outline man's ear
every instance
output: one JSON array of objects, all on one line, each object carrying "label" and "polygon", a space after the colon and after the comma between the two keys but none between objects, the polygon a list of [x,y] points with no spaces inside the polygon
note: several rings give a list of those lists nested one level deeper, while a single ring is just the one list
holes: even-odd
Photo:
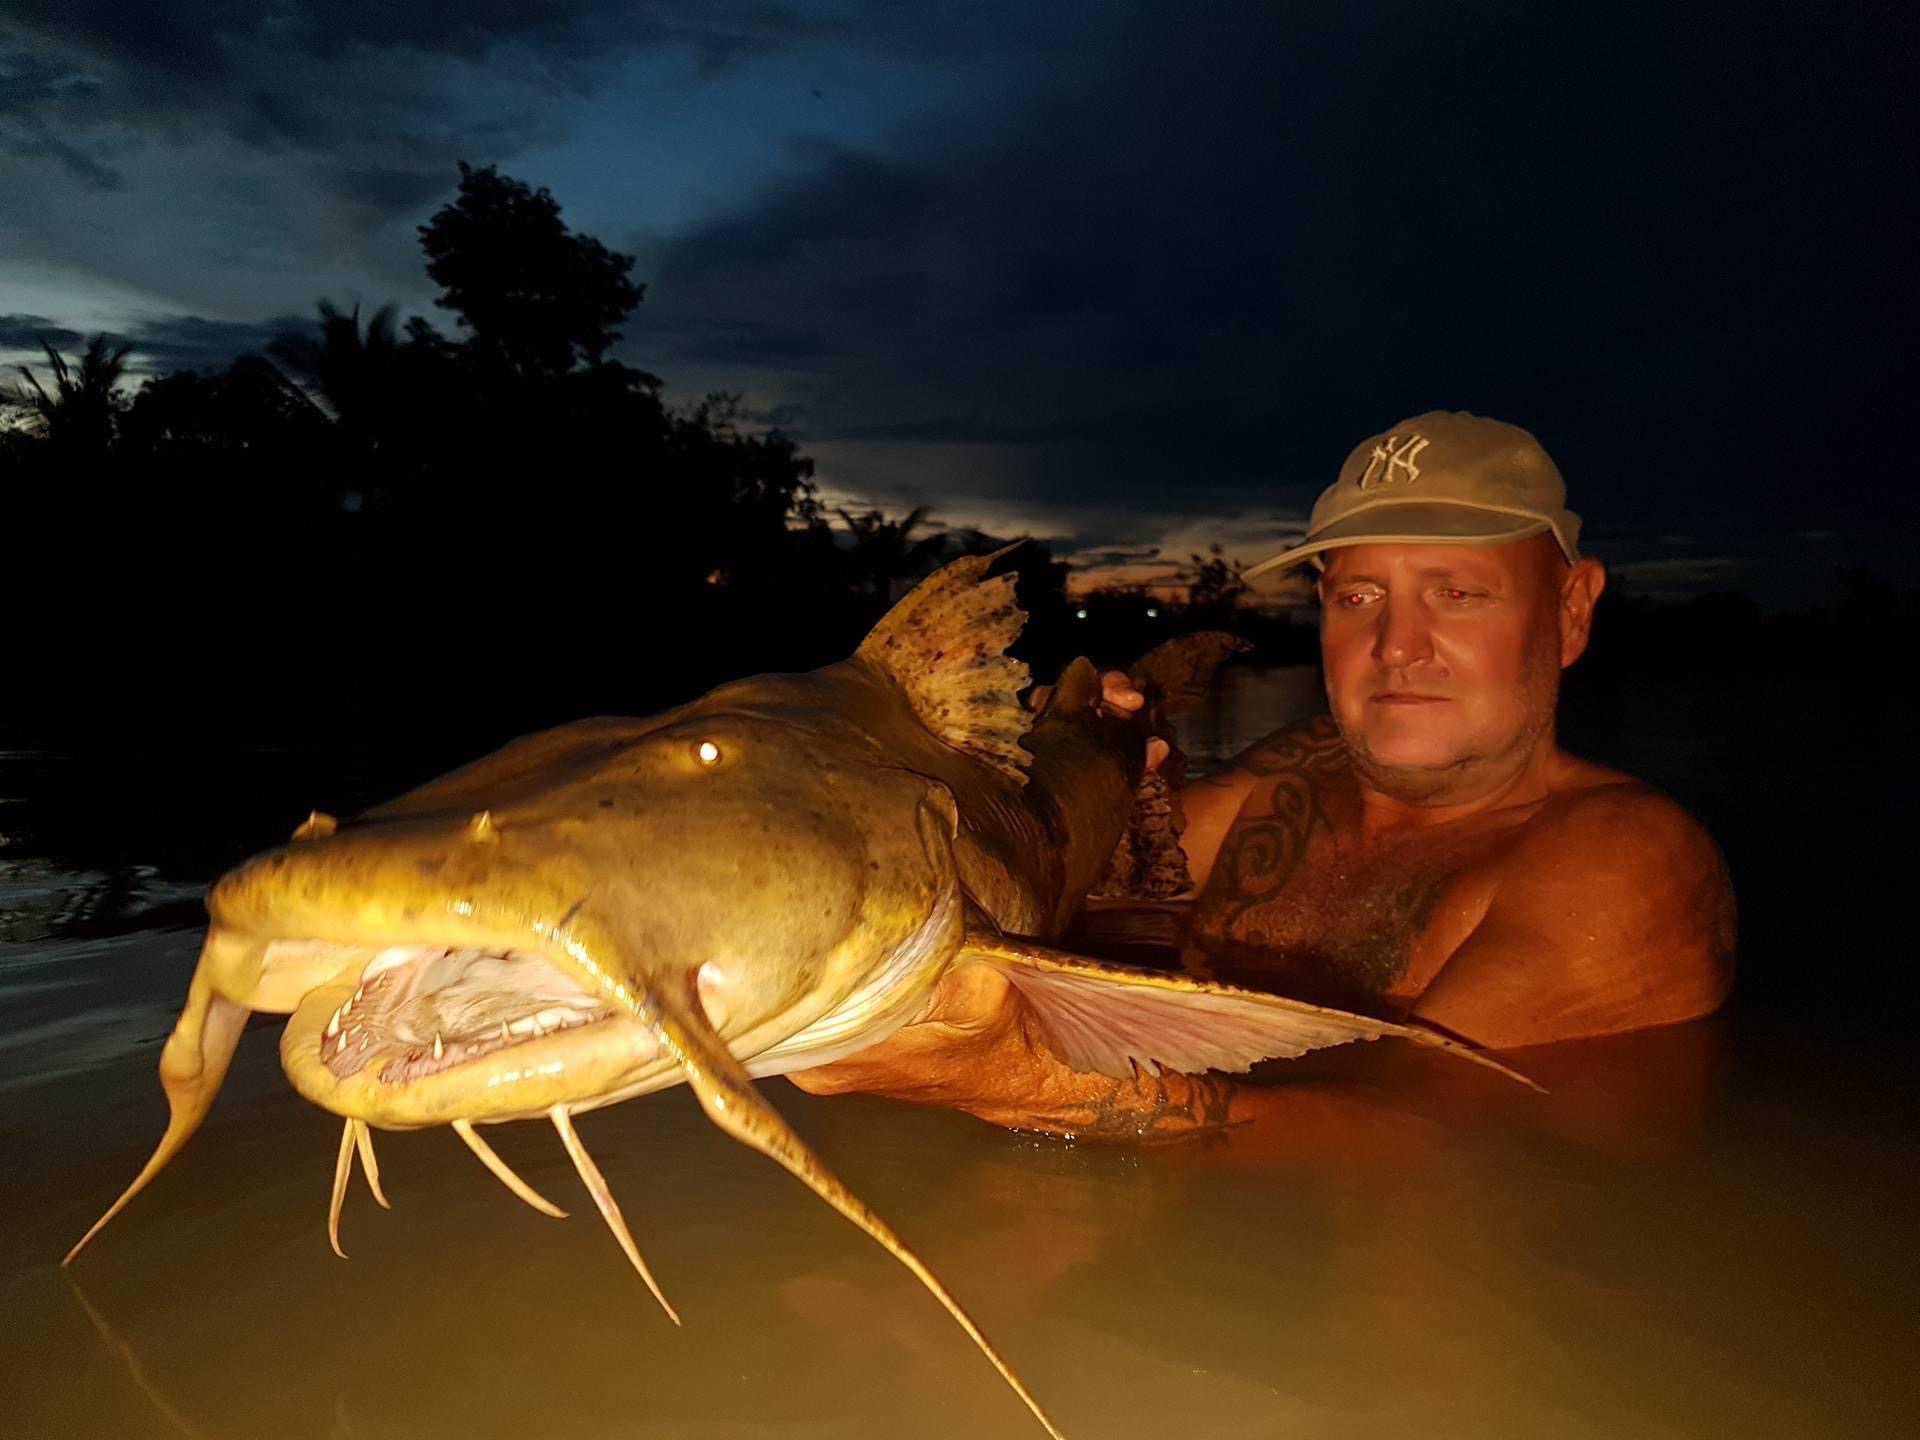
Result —
[{"label": "man's ear", "polygon": [[1595,606],[1606,585],[1606,569],[1598,559],[1588,555],[1568,568],[1561,581],[1559,624],[1561,640],[1561,665],[1563,669],[1576,661],[1585,650],[1589,640]]}]

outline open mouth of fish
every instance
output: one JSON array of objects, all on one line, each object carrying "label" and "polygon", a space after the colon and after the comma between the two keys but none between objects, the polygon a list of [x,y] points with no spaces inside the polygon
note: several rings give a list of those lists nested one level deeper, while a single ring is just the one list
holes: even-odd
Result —
[{"label": "open mouth of fish", "polygon": [[381,950],[365,966],[355,991],[332,1011],[319,1037],[319,1058],[335,1079],[343,1081],[370,1071],[381,1084],[398,1084],[433,1076],[512,1047],[610,1020],[615,1014],[558,968],[534,954],[430,946],[395,946]]}]

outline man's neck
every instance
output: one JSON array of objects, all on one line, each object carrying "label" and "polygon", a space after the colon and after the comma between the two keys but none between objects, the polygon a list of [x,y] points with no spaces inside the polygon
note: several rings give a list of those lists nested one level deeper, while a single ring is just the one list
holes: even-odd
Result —
[{"label": "man's neck", "polygon": [[1554,792],[1554,778],[1563,767],[1564,757],[1550,728],[1518,757],[1483,761],[1440,776],[1424,772],[1407,776],[1403,785],[1395,775],[1369,778],[1366,767],[1356,765],[1352,768],[1360,802],[1360,838],[1364,844],[1394,833],[1435,828],[1486,813],[1537,804]]}]

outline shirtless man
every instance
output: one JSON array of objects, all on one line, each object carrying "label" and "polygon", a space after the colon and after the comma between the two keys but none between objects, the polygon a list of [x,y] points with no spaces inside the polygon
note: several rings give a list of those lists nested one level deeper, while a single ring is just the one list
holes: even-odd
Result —
[{"label": "shirtless man", "polygon": [[[1718,1009],[1732,986],[1735,907],[1719,850],[1695,819],[1655,789],[1562,751],[1554,731],[1560,672],[1584,651],[1605,571],[1577,550],[1578,526],[1555,465],[1527,431],[1468,414],[1439,412],[1414,417],[1359,445],[1315,506],[1304,543],[1247,574],[1309,561],[1318,568],[1323,668],[1331,713],[1271,736],[1183,794],[1183,844],[1197,888],[1188,933],[1190,953],[1218,978],[1322,1003],[1427,1021],[1496,1051],[1692,1020]],[[1108,1079],[1072,1071],[1050,1053],[1006,981],[985,966],[953,973],[918,1020],[872,1050],[789,1078],[814,1094],[858,1090],[959,1107],[995,1123],[1080,1133],[1177,1132],[1241,1119],[1250,1087],[1222,1076]],[[1111,673],[1105,703],[1136,709],[1142,698]]]}]

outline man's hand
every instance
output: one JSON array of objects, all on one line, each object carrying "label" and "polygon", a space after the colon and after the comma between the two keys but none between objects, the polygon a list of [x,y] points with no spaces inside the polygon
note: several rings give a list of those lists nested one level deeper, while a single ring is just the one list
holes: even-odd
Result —
[{"label": "man's hand", "polygon": [[[1127,715],[1138,711],[1145,703],[1143,695],[1135,689],[1125,671],[1109,670],[1101,674],[1102,695],[1098,705],[1118,715]],[[1054,688],[1050,686],[1036,686],[1030,691],[1027,707],[1037,713],[1043,709]]]},{"label": "man's hand", "polygon": [[1010,1061],[1017,1064],[1026,1043],[1019,1024],[1019,997],[1002,972],[983,964],[964,964],[944,975],[919,1015],[887,1040],[836,1063],[788,1074],[797,1087],[814,1094],[835,1094],[853,1091],[879,1094],[899,1099],[972,1108],[965,1102],[985,1098],[983,1090]]},{"label": "man's hand", "polygon": [[[1101,673],[1102,695],[1096,707],[1123,718],[1138,712],[1145,705],[1145,697],[1132,683],[1124,671],[1110,670]],[[1164,762],[1170,752],[1168,742],[1158,737],[1150,737],[1147,743],[1147,770],[1155,770]],[[1036,712],[1043,709],[1054,687],[1038,685],[1029,694],[1028,707]]]},{"label": "man's hand", "polygon": [[[788,1075],[793,1084],[812,1094],[873,1093],[906,1100],[949,1105],[982,1114],[1021,1094],[1038,1072],[1059,1066],[1057,1061],[1036,1047],[1022,1022],[1022,1002],[1005,976],[988,965],[960,965],[942,978],[920,1014],[885,1041],[840,1061]],[[1146,702],[1123,670],[1102,673],[1102,694],[1095,707],[1120,716],[1135,714]],[[1154,737],[1147,742],[1148,769],[1156,768],[1168,755],[1167,741]],[[1052,687],[1035,687],[1029,698],[1030,709],[1042,709]]]}]

